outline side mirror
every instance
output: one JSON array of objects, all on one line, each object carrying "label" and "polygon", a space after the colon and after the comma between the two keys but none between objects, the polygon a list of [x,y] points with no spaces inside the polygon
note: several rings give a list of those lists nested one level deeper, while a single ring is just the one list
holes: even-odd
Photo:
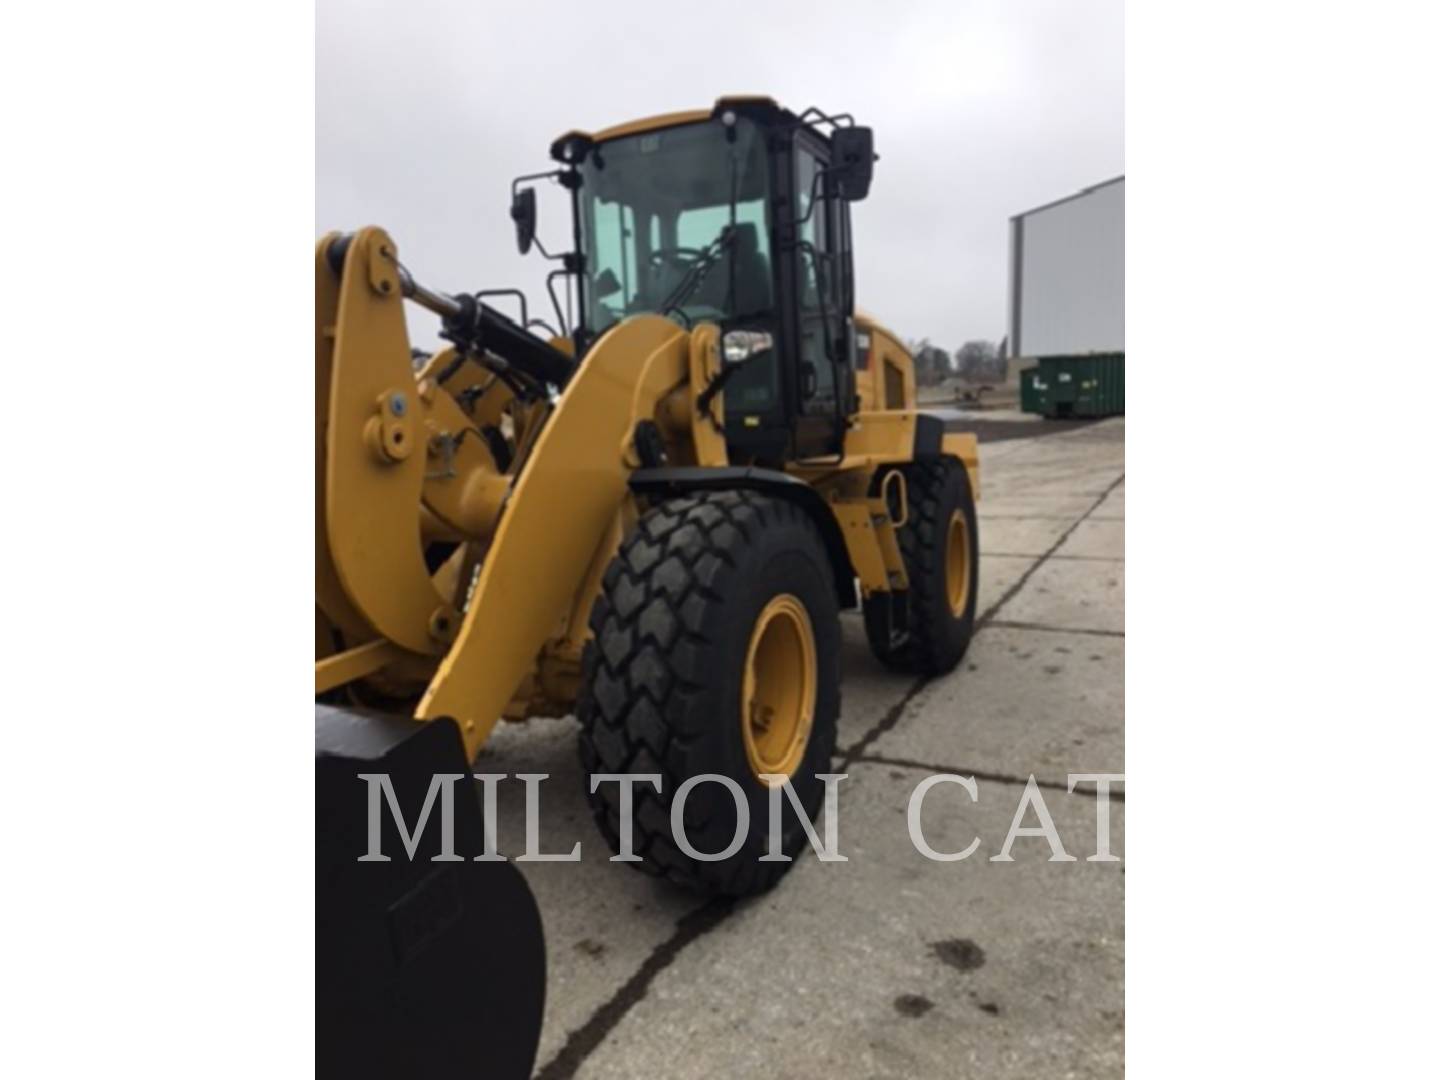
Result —
[{"label": "side mirror", "polygon": [[831,135],[831,158],[830,171],[836,183],[839,194],[848,201],[859,201],[867,196],[873,174],[873,166],[875,159],[873,147],[873,128],[857,127],[836,128]]},{"label": "side mirror", "polygon": [[526,187],[515,192],[510,210],[510,215],[515,225],[517,245],[521,255],[527,254],[534,242],[537,219],[537,207],[535,189]]}]

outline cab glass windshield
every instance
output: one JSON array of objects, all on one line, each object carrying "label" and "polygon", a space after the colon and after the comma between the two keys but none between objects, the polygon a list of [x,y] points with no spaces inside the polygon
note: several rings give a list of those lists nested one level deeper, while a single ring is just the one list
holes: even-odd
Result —
[{"label": "cab glass windshield", "polygon": [[738,117],[731,142],[721,121],[713,120],[610,140],[594,147],[584,162],[579,196],[582,240],[586,269],[584,322],[595,336],[630,314],[669,311],[687,324],[703,320],[726,323],[768,311],[772,307],[766,160],[763,137],[752,122]]}]

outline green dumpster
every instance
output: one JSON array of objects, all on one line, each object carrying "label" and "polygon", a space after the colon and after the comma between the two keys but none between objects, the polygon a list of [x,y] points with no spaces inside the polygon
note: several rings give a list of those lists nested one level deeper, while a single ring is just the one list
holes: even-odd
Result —
[{"label": "green dumpster", "polygon": [[1124,414],[1124,353],[1108,353],[1073,356],[1038,357],[1035,364],[1020,373],[1021,410],[1053,418],[1076,417],[1094,418]]}]

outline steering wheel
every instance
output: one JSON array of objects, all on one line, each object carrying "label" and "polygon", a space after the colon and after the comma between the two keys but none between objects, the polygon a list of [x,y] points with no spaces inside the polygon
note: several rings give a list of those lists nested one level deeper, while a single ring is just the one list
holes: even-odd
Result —
[{"label": "steering wheel", "polygon": [[649,261],[651,266],[658,269],[663,266],[668,266],[681,271],[687,271],[697,262],[704,257],[705,253],[702,249],[687,247],[676,247],[674,248],[659,248],[649,254]]}]

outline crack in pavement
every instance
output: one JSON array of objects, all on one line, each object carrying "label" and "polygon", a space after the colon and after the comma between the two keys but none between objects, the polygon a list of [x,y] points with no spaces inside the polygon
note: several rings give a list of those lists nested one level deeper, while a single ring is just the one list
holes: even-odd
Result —
[{"label": "crack in pavement", "polygon": [[[1050,556],[1052,559],[1064,561],[1082,561],[1113,562],[1124,563],[1124,557],[1087,555],[1063,555],[1058,553]],[[1029,558],[1038,557],[1036,553],[1000,552],[987,552],[988,557],[1015,558]]]},{"label": "crack in pavement", "polygon": [[[1007,603],[1020,591],[1029,580],[1090,516],[1117,487],[1124,482],[1125,475],[1123,470],[1118,477],[1099,494],[1094,503],[1063,532],[1043,555],[1038,558],[985,613],[978,618],[976,624],[977,630],[982,627]],[[983,550],[981,556],[982,560],[984,556]]]},{"label": "crack in pavement", "polygon": [[895,727],[911,701],[930,680],[923,676],[916,680],[894,704],[886,712],[879,721],[866,732],[857,743],[844,752],[840,765],[841,769],[845,768],[880,737]]},{"label": "crack in pavement", "polygon": [[[1025,786],[1032,777],[1021,777],[1003,773],[997,773],[881,755],[864,755],[853,758],[849,763],[865,763],[920,770],[935,774],[941,773],[971,777],[977,780],[984,780]],[[1098,796],[1098,792],[1082,790],[1071,792],[1067,785],[1056,781],[1033,777],[1037,786],[1067,793],[1088,794]],[[1125,801],[1124,792],[1111,789],[1108,797],[1122,803]]]},{"label": "crack in pavement", "polygon": [[[1033,515],[977,514],[977,521],[981,522],[993,520],[1018,521],[1073,521],[1069,515]],[[1021,557],[1031,557],[1029,556],[1017,556]]]},{"label": "crack in pavement", "polygon": [[535,1074],[537,1080],[568,1080],[573,1077],[585,1060],[608,1036],[630,1010],[645,997],[655,978],[672,963],[684,948],[722,923],[734,911],[735,901],[716,897],[680,918],[671,937],[655,947],[636,972],[608,999],[595,1010],[584,1024],[570,1033],[565,1043],[546,1065]]},{"label": "crack in pavement", "polygon": [[1119,638],[1125,638],[1125,632],[1112,630],[1089,628],[1072,628],[1053,626],[1030,622],[1001,620],[992,620],[987,624],[989,628],[1038,631],[1067,634],[1075,634]]}]

